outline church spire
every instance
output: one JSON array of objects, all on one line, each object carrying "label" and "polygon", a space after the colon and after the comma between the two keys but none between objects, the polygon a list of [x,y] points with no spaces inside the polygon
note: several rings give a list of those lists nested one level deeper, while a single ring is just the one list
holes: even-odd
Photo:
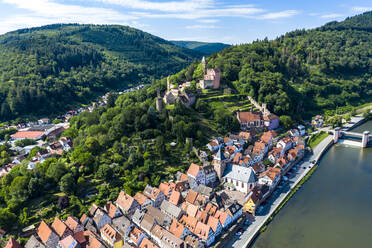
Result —
[{"label": "church spire", "polygon": [[203,56],[202,60],[202,64],[204,72],[204,75],[208,74],[207,73],[207,69],[205,56]]}]

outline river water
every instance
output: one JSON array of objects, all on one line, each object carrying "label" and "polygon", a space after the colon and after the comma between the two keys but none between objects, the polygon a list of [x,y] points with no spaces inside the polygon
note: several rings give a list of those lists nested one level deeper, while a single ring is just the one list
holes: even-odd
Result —
[{"label": "river water", "polygon": [[[363,149],[341,145],[333,145],[322,158],[317,169],[312,176],[281,210],[269,225],[266,231],[260,235],[252,247],[257,248],[329,248],[372,247],[372,148]],[[372,131],[372,122],[368,122],[352,130],[356,132]]]}]

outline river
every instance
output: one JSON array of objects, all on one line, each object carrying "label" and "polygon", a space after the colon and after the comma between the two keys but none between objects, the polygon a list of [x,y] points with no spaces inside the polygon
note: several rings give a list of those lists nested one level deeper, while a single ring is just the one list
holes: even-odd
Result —
[{"label": "river", "polygon": [[[372,148],[363,149],[341,145],[333,145],[319,162],[319,167],[312,176],[282,209],[269,225],[266,231],[260,235],[252,247],[257,248],[329,248],[372,247]],[[372,131],[372,122],[370,121],[354,129],[355,132]]]}]

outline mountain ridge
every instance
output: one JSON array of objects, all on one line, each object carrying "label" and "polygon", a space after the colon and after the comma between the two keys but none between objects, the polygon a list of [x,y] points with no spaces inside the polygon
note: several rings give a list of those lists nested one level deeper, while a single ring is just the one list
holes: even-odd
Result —
[{"label": "mountain ridge", "polygon": [[155,79],[174,73],[188,65],[195,59],[203,56],[199,52],[177,46],[166,40],[127,26],[111,25],[53,24],[40,27],[13,31],[0,36],[0,119],[5,120],[29,115],[36,116],[55,114],[79,104],[88,102],[98,95],[113,89],[118,89],[141,83],[150,83]]}]

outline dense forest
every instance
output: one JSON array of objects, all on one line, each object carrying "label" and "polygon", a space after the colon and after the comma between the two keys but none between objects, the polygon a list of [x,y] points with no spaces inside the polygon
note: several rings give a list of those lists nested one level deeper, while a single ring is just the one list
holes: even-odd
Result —
[{"label": "dense forest", "polygon": [[[0,180],[0,228],[15,227],[14,232],[32,223],[37,223],[42,219],[51,219],[57,214],[63,218],[70,214],[80,216],[94,202],[101,205],[108,200],[114,200],[122,189],[131,194],[142,190],[147,183],[157,186],[161,180],[171,178],[178,171],[185,170],[191,162],[198,162],[196,155],[191,151],[191,147],[202,148],[212,136],[225,135],[229,132],[239,130],[239,125],[232,111],[242,108],[241,103],[246,101],[246,94],[252,95],[260,101],[268,103],[271,110],[280,115],[290,115],[294,118],[301,119],[313,113],[346,105],[358,104],[364,101],[371,101],[372,93],[371,64],[372,52],[371,39],[372,11],[339,23],[333,22],[313,30],[300,30],[289,33],[272,41],[264,40],[250,44],[230,47],[208,58],[208,67],[219,67],[222,72],[222,84],[225,89],[197,93],[199,99],[191,109],[177,103],[171,107],[163,106],[162,113],[156,112],[155,100],[157,89],[166,90],[166,79],[156,80],[139,91],[121,95],[114,104],[96,108],[93,112],[85,112],[71,119],[71,127],[62,135],[73,138],[74,150],[65,153],[59,158],[51,158],[38,165],[32,170],[27,170],[27,159]],[[196,62],[171,77],[172,83],[179,83],[186,80],[192,81],[192,89],[196,94],[195,83],[202,75],[200,62]],[[7,146],[2,146],[0,150],[5,160],[9,157]],[[39,149],[33,149],[28,160],[37,153]],[[65,196],[69,197],[63,205],[60,200]],[[225,99],[226,105],[218,104]],[[192,138],[192,145],[186,138]],[[5,137],[10,133],[0,133]]]},{"label": "dense forest", "polygon": [[174,44],[179,46],[197,51],[206,55],[210,55],[210,54],[218,52],[230,46],[230,45],[222,43],[210,43],[206,42],[190,41],[170,41]]},{"label": "dense forest", "polygon": [[98,95],[112,89],[121,89],[141,83],[150,83],[155,79],[177,72],[189,64],[196,58],[200,58],[201,53],[188,49],[182,48],[162,39],[144,32],[126,26],[106,25],[60,25],[56,24],[35,28],[18,30],[0,36],[0,121],[29,115],[36,116],[59,113],[79,103],[86,103]]},{"label": "dense forest", "polygon": [[[356,105],[372,101],[372,12],[368,12],[361,15],[349,18],[342,22],[331,22],[319,28],[308,30],[297,30],[286,34],[271,41],[266,39],[248,44],[229,47],[218,53],[212,54],[208,59],[208,66],[221,69],[223,83],[241,93],[246,93],[254,97],[260,102],[266,102],[270,110],[279,115],[290,115],[297,119],[310,118],[312,114],[320,113],[327,109],[335,109],[342,106],[351,105]],[[188,75],[192,75],[193,65],[176,75],[178,80],[191,80]]]}]

